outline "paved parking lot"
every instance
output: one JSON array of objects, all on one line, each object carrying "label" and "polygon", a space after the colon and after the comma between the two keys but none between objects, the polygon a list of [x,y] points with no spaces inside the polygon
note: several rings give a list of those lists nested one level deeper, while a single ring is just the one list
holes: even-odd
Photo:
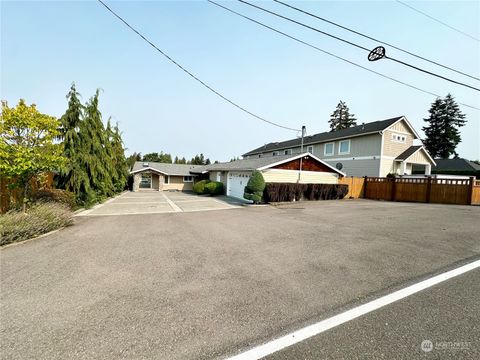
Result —
[{"label": "paved parking lot", "polygon": [[164,192],[145,190],[137,192],[126,192],[102,204],[98,205],[91,209],[79,213],[78,216],[117,215],[148,214],[155,214],[181,212],[208,211],[209,210],[224,210],[237,208],[243,204],[242,200],[238,200],[224,196],[213,197],[209,196],[199,196],[192,193],[162,191]]},{"label": "paved parking lot", "polygon": [[[228,211],[185,212],[137,215],[76,217],[75,225],[43,238],[0,250],[0,316],[0,355],[9,359],[224,359],[399,289],[479,258],[478,222],[480,207],[345,200],[290,204],[274,207],[233,208]],[[459,353],[450,349],[423,354],[427,357],[478,359],[479,337],[478,272],[467,275],[389,306],[276,354],[279,359],[356,358],[417,358],[419,344],[425,339],[441,342],[468,341],[468,348]]]}]

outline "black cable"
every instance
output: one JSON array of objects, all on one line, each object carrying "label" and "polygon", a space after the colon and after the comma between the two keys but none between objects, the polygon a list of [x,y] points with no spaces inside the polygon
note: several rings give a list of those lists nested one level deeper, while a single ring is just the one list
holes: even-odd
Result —
[{"label": "black cable", "polygon": [[149,40],[137,30],[130,25],[127,21],[117,14],[101,0],[98,0],[106,9],[122,22],[151,46],[179,68],[205,87],[212,92],[221,98],[242,111],[262,121],[278,127],[289,130],[297,132],[301,130],[288,127],[275,123],[257,115],[237,104],[220,93],[201,80],[173,59]]},{"label": "black cable", "polygon": [[[248,2],[244,0],[237,0],[240,2],[265,12],[278,17],[315,31],[343,42],[363,50],[370,52],[370,49],[366,48],[362,46],[341,38],[323,31],[282,15]],[[477,88],[472,86],[437,74],[406,63],[397,59],[389,57],[388,58],[385,54],[384,58],[389,59],[396,62],[410,67],[414,69],[442,79],[462,86],[467,87],[480,92],[480,88]]]},{"label": "black cable", "polygon": [[476,80],[480,80],[480,78],[476,77],[450,67],[429,59],[406,50],[386,42],[352,29],[322,17],[281,1],[279,0],[272,0],[275,2],[292,9],[330,24],[350,32],[368,39],[374,41],[378,42],[405,53],[420,59],[441,67],[457,73],[471,78]]},{"label": "black cable", "polygon": [[421,14],[455,31],[461,34],[479,42],[480,42],[480,39],[473,36],[448,24],[424,12],[415,8],[412,6],[402,1],[398,0],[396,0],[396,1],[404,6],[409,8],[416,12]]},{"label": "black cable", "polygon": [[[206,0],[209,2],[223,9],[241,17],[268,29],[300,43],[307,46],[338,59],[360,68],[403,85],[414,89],[427,94],[437,97],[442,97],[437,94],[420,88],[402,81],[396,79],[389,76],[370,69],[344,58],[324,50],[316,46],[283,32],[247,16],[237,12],[231,9],[212,0]],[[480,108],[470,105],[462,103],[458,103],[462,105],[473,109],[480,110]]]}]

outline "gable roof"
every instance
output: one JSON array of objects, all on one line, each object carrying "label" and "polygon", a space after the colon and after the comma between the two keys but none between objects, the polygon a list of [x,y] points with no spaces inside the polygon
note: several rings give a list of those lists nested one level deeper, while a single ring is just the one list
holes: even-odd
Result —
[{"label": "gable roof", "polygon": [[430,155],[423,145],[413,145],[415,146],[411,146],[408,148],[402,153],[395,158],[395,160],[406,160],[409,158],[419,150],[423,150],[426,155],[433,165],[437,164],[436,163],[432,157]]},{"label": "gable roof", "polygon": [[[304,146],[339,139],[365,135],[374,133],[378,133],[386,129],[402,119],[406,120],[404,116],[397,117],[384,120],[367,123],[345,129],[332,132],[325,132],[312,135],[304,138]],[[272,142],[250,151],[242,155],[245,156],[252,155],[264,152],[273,151],[295,147],[299,147],[301,144],[301,138],[297,138],[281,142]],[[407,120],[406,122],[416,136],[416,133]]]},{"label": "gable roof", "polygon": [[[188,176],[192,175],[191,170],[198,166],[186,164],[173,164],[167,163],[149,162],[137,161],[134,165],[131,172],[132,174],[148,170],[161,173],[166,175]],[[145,167],[144,164],[149,164]]]},{"label": "gable roof", "polygon": [[[254,158],[237,160],[230,162],[213,164],[205,166],[204,168],[209,171],[244,171],[263,170],[306,156],[310,157],[321,163],[336,173],[342,176],[346,175],[337,169],[313,155],[309,153],[301,153],[303,154],[292,155],[270,156],[258,157]],[[203,169],[196,169],[193,171],[199,171]]]},{"label": "gable roof", "polygon": [[452,159],[435,159],[436,166],[431,169],[439,171],[445,170],[443,171],[480,171],[480,165],[466,159],[460,158],[456,158]]}]

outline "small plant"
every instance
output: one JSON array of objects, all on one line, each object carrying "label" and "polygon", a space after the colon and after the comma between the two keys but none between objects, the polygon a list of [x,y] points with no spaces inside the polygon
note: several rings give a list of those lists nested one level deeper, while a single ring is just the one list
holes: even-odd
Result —
[{"label": "small plant", "polygon": [[222,195],[223,193],[223,184],[222,182],[212,181],[205,185],[205,191],[211,195]]},{"label": "small plant", "polygon": [[0,216],[0,246],[15,242],[29,239],[62,227],[73,224],[72,213],[66,205],[54,202],[43,202],[32,206],[25,214],[23,211],[12,211]]},{"label": "small plant", "polygon": [[260,203],[262,200],[265,187],[265,182],[262,173],[258,171],[253,171],[251,176],[245,188],[244,194],[244,198],[252,201],[256,204]]},{"label": "small plant", "polygon": [[206,185],[211,182],[210,181],[210,180],[203,180],[196,182],[193,187],[193,191],[197,194],[201,195],[202,194],[208,194],[208,189],[206,189]]},{"label": "small plant", "polygon": [[56,202],[62,204],[71,209],[75,209],[76,205],[74,193],[65,190],[57,189],[43,189],[37,191],[33,197],[35,202]]}]

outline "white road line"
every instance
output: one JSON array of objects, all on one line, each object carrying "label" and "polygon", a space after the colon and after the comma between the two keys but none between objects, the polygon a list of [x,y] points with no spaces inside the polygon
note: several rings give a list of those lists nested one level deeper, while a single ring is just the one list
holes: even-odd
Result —
[{"label": "white road line", "polygon": [[183,210],[179,207],[171,200],[164,194],[162,192],[162,195],[175,212],[183,212]]},{"label": "white road line", "polygon": [[440,283],[480,267],[480,260],[477,260],[457,268],[435,276],[382,297],[344,312],[288,334],[239,354],[227,359],[229,360],[247,360],[259,359],[324,332],[330,329],[352,320],[373,311]]}]

